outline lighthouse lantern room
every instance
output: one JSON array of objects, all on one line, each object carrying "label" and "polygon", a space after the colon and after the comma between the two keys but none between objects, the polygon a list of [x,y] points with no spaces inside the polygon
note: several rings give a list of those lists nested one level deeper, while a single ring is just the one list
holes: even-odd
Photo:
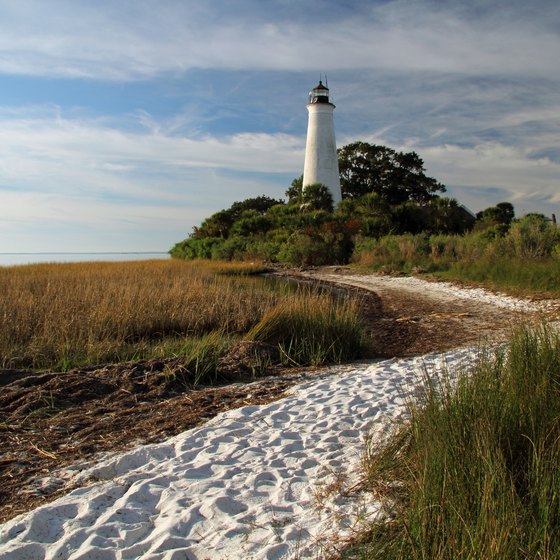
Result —
[{"label": "lighthouse lantern room", "polygon": [[324,85],[320,79],[319,85],[311,90],[309,93],[309,103],[329,103],[329,89]]}]

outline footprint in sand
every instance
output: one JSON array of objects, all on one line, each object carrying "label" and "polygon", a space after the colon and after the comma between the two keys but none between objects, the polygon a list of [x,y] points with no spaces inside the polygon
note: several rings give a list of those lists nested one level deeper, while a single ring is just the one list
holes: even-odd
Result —
[{"label": "footprint in sand", "polygon": [[200,508],[200,514],[206,518],[209,519],[213,518],[216,514],[225,514],[229,516],[235,516],[245,512],[249,509],[246,504],[240,501],[234,499],[228,496],[223,496],[216,499],[207,501]]}]

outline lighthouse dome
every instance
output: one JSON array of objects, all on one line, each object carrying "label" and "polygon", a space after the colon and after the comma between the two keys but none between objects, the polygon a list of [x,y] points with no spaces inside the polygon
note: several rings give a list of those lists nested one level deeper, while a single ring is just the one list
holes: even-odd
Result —
[{"label": "lighthouse dome", "polygon": [[329,103],[329,89],[323,84],[321,80],[320,80],[319,84],[309,92],[309,103]]}]

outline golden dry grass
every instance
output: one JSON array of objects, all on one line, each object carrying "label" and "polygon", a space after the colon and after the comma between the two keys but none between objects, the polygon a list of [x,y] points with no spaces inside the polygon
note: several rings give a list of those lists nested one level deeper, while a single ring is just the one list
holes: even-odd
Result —
[{"label": "golden dry grass", "polygon": [[197,343],[212,347],[212,355],[253,332],[259,332],[259,340],[279,346],[287,363],[304,365],[346,360],[361,355],[363,338],[358,300],[338,300],[335,296],[314,291],[308,287],[297,289],[280,280],[278,286],[250,276],[263,269],[260,264],[240,263],[214,263],[205,261],[154,260],[133,262],[43,264],[0,268],[0,368],[67,369],[71,367],[154,357],[189,356],[198,362],[200,358]]},{"label": "golden dry grass", "polygon": [[45,264],[0,268],[0,365],[4,367],[62,367],[78,363],[91,363],[145,356],[148,347],[150,353],[157,352],[157,344],[164,339],[203,335],[218,330],[228,333],[245,333],[260,319],[264,312],[276,303],[281,296],[260,283],[217,276],[212,269],[196,263],[174,260],[138,261],[140,262]]}]

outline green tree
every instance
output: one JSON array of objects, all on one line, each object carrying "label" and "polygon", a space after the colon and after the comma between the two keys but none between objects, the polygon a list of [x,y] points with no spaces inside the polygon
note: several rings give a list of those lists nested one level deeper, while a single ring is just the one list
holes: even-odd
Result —
[{"label": "green tree", "polygon": [[285,193],[288,198],[288,204],[295,204],[300,205],[301,201],[303,186],[303,174],[300,177],[293,180],[289,189]]},{"label": "green tree", "polygon": [[508,236],[502,240],[506,247],[509,245],[510,253],[522,259],[531,258],[541,258],[550,256],[556,246],[560,245],[560,230],[545,215],[538,213],[530,213],[515,221],[511,225]]},{"label": "green tree", "polygon": [[271,220],[274,228],[289,229],[297,226],[300,221],[300,211],[298,206],[291,204],[282,204],[280,205],[276,205],[270,208],[266,214],[267,218]]},{"label": "green tree", "polygon": [[427,214],[426,209],[413,202],[405,202],[405,203],[391,207],[391,233],[398,234],[403,234],[408,233],[417,234],[423,232],[427,227]]},{"label": "green tree", "polygon": [[482,211],[477,213],[476,217],[478,221],[484,222],[487,224],[492,225],[503,224],[509,226],[515,217],[514,206],[508,202],[501,202],[495,206],[489,207]]},{"label": "green tree", "polygon": [[283,201],[274,199],[263,195],[261,196],[247,199],[243,201],[233,203],[228,209],[217,212],[203,221],[199,227],[194,227],[191,237],[198,239],[209,237],[216,237],[227,238],[234,223],[241,218],[244,212],[252,211],[254,214],[265,215],[270,208],[277,205],[284,205]]},{"label": "green tree", "polygon": [[428,228],[431,233],[440,234],[461,234],[472,228],[475,218],[466,210],[454,198],[440,197],[434,200],[428,209],[429,214],[428,223]]},{"label": "green tree", "polygon": [[436,197],[438,192],[445,192],[445,186],[434,179],[425,175],[423,160],[414,152],[405,153],[396,151],[387,147],[358,141],[339,149],[338,153],[341,187],[343,198],[357,198],[372,192],[376,193],[384,198],[390,205],[398,205],[409,201],[419,203],[424,203]]},{"label": "green tree", "polygon": [[264,195],[246,199],[240,202],[234,202],[228,211],[232,216],[234,220],[237,220],[243,212],[252,210],[262,215],[266,214],[271,207],[280,204],[284,204],[282,200],[277,200]]},{"label": "green tree", "polygon": [[261,233],[265,233],[272,228],[272,222],[267,216],[260,213],[256,210],[252,209],[253,210],[245,210],[236,221],[233,225],[230,230],[231,235],[246,236],[250,236]]},{"label": "green tree", "polygon": [[231,212],[227,210],[222,210],[205,219],[199,227],[195,226],[191,235],[192,238],[199,239],[210,237],[223,238],[227,238],[229,234],[229,231],[235,220]]},{"label": "green tree", "polygon": [[174,245],[169,252],[173,258],[179,258],[188,260],[197,259],[208,259],[212,258],[214,253],[217,248],[225,243],[225,239],[218,237],[210,237],[197,239],[190,237]]},{"label": "green tree", "polygon": [[315,184],[306,185],[302,192],[301,201],[302,208],[307,211],[314,210],[323,210],[327,212],[332,212],[334,207],[333,197],[329,189],[325,185],[318,183],[313,183]]}]

